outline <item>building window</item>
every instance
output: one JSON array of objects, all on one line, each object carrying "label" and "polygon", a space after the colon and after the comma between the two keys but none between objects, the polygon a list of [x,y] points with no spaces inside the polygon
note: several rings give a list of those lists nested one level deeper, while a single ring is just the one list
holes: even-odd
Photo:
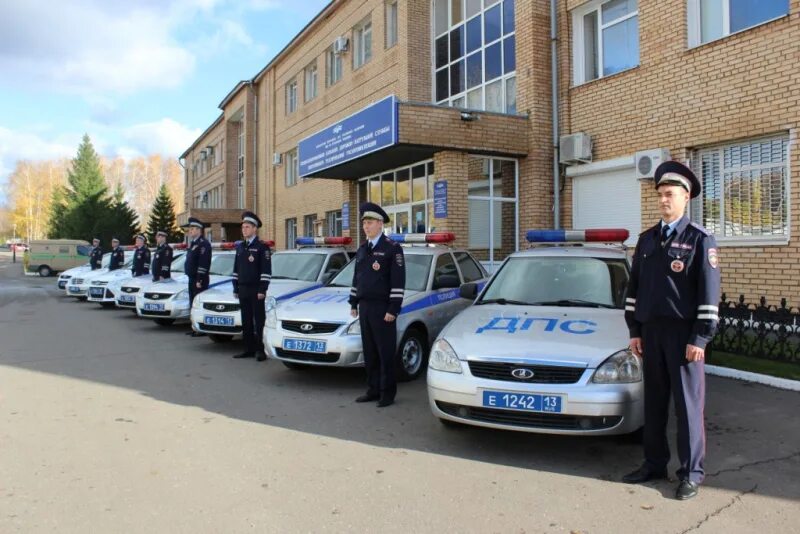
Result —
[{"label": "building window", "polygon": [[572,12],[573,30],[574,81],[576,85],[639,66],[639,45],[638,4],[637,0],[595,0]]},{"label": "building window", "polygon": [[372,54],[372,36],[371,17],[368,17],[353,29],[354,42],[353,53],[353,68],[357,69],[370,61]]},{"label": "building window", "polygon": [[326,82],[327,86],[332,86],[340,80],[342,76],[342,55],[334,53],[333,47],[330,47],[327,52],[326,55],[327,81]]},{"label": "building window", "polygon": [[386,23],[385,27],[386,49],[390,48],[397,44],[398,38],[398,4],[397,0],[388,0],[385,5]]},{"label": "building window", "polygon": [[722,38],[728,35],[771,21],[789,14],[789,0],[688,0],[687,6],[689,46],[692,47]]},{"label": "building window", "polygon": [[516,56],[514,0],[493,1],[465,0],[434,0],[434,20],[435,36],[433,53],[435,102],[457,107],[512,114],[516,114]]},{"label": "building window", "polygon": [[221,164],[223,161],[223,141],[221,140],[216,146],[214,150],[214,162],[215,166]]},{"label": "building window", "polygon": [[297,236],[297,219],[295,218],[285,219],[286,248],[289,248],[294,246]]},{"label": "building window", "polygon": [[238,192],[237,197],[237,208],[244,209],[245,187],[245,131],[243,122],[239,122],[238,149],[238,161],[237,184],[237,188]]},{"label": "building window", "polygon": [[285,176],[285,182],[287,187],[294,186],[297,182],[299,168],[298,163],[297,153],[296,149],[286,153]]},{"label": "building window", "polygon": [[338,237],[342,235],[342,210],[332,211],[326,212],[325,227],[325,233],[327,237]]},{"label": "building window", "polygon": [[311,214],[309,215],[305,215],[303,219],[304,223],[303,234],[304,237],[315,237],[314,232],[314,225],[316,218],[316,214]]},{"label": "building window", "polygon": [[692,218],[714,234],[721,243],[727,240],[771,240],[786,241],[789,236],[788,204],[789,200],[788,136],[783,135],[724,146],[698,150],[693,159],[696,173],[702,184],[702,194],[692,201]]},{"label": "building window", "polygon": [[291,114],[297,110],[297,80],[293,80],[286,85],[286,113]]},{"label": "building window", "polygon": [[317,81],[318,75],[317,65],[316,61],[305,68],[305,76],[304,74],[305,81],[304,94],[305,102],[308,102],[317,97]]}]

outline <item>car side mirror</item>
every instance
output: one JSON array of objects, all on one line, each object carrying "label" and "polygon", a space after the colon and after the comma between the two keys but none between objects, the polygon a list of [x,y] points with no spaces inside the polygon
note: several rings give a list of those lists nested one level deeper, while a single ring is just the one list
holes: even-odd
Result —
[{"label": "car side mirror", "polygon": [[459,293],[460,297],[466,299],[471,300],[475,300],[478,294],[478,285],[473,282],[469,283],[461,284]]},{"label": "car side mirror", "polygon": [[451,275],[440,275],[434,279],[433,289],[454,288],[458,288],[460,284],[459,279],[457,275]]}]

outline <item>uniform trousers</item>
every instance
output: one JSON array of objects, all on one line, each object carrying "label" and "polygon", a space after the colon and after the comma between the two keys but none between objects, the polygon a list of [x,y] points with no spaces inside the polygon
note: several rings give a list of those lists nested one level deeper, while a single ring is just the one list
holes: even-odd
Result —
[{"label": "uniform trousers", "polygon": [[263,339],[263,333],[265,322],[265,300],[259,300],[257,296],[259,291],[258,286],[254,286],[242,285],[240,282],[238,290],[238,295],[241,311],[243,334],[243,340],[246,352],[251,353],[264,350]]},{"label": "uniform trousers", "polygon": [[368,384],[368,395],[379,396],[381,400],[393,401],[396,395],[395,356],[397,337],[396,320],[388,323],[384,318],[389,306],[387,302],[361,300],[359,304],[359,317],[361,332],[363,352]]}]

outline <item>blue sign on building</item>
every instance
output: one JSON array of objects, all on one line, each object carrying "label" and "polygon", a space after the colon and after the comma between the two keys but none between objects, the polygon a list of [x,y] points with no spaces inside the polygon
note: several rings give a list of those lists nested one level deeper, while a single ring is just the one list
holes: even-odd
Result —
[{"label": "blue sign on building", "polygon": [[300,141],[298,146],[299,174],[304,177],[358,158],[398,143],[398,122],[397,117],[398,109],[396,97],[392,95],[367,107],[356,113]]},{"label": "blue sign on building", "polygon": [[342,230],[349,230],[349,225],[350,209],[349,202],[344,202],[342,206],[341,214],[342,218]]},{"label": "blue sign on building", "polygon": [[448,209],[447,202],[447,180],[439,180],[434,183],[434,218],[447,218]]}]

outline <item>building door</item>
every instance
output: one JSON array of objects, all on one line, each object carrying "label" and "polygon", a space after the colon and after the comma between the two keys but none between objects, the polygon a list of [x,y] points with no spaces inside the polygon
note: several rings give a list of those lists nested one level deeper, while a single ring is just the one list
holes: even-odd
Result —
[{"label": "building door", "polygon": [[385,225],[384,230],[385,234],[398,233],[412,233],[411,224],[411,206],[408,204],[402,204],[384,208],[388,216],[389,215],[391,222]]}]

